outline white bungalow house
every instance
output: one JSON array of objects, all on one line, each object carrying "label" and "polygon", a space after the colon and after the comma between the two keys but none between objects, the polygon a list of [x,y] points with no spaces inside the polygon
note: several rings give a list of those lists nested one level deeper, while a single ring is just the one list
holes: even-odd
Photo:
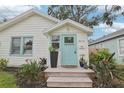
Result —
[{"label": "white bungalow house", "polygon": [[[43,57],[47,58],[48,64],[50,67],[49,46],[54,43],[59,49],[59,53],[58,66],[65,65],[74,65],[79,66],[79,60],[81,56],[85,56],[84,57],[87,62],[89,62],[88,49],[88,34],[89,36],[92,32],[92,29],[89,28],[69,19],[62,21],[59,20],[50,16],[43,14],[42,13],[35,10],[31,10],[22,14],[11,20],[0,25],[0,58],[8,58],[9,60],[9,66],[20,66],[20,65],[25,63],[25,59],[36,59],[42,57]],[[70,43],[68,40],[70,37],[72,40]],[[26,47],[26,45],[30,47],[31,48]],[[67,42],[63,42],[65,41],[65,38]],[[29,44],[32,43],[31,45]]]},{"label": "white bungalow house", "polygon": [[[8,58],[9,62],[8,66],[13,67],[17,67],[23,64],[25,64],[25,60],[28,59],[34,59],[43,58],[43,57],[47,58],[47,64],[50,69],[50,56],[49,47],[53,44],[57,47],[58,47],[59,54],[58,59],[58,63],[57,67],[60,67],[64,65],[70,65],[79,67],[79,59],[83,56],[87,63],[89,63],[88,44],[88,35],[92,34],[92,29],[85,26],[72,20],[68,19],[62,21],[48,15],[42,13],[36,10],[30,10],[8,21],[1,24],[0,27],[0,58]],[[91,82],[88,76],[85,80],[84,78],[70,79],[71,78],[64,79],[66,81],[71,80],[70,82],[74,81],[77,82],[83,82],[83,83],[80,84],[76,86],[72,84],[72,87],[81,87],[79,86],[86,87],[91,87]],[[68,71],[76,72],[82,72],[84,73],[88,71],[84,71],[78,69],[78,70],[73,69]],[[57,70],[53,70],[48,69],[46,72],[52,71],[56,71],[60,72],[66,70],[61,69]],[[67,86],[63,85],[65,87],[69,86],[71,87],[68,82]],[[87,82],[85,82],[84,81],[90,82],[88,84],[84,84]],[[77,74],[73,74],[77,76],[81,73],[79,73]],[[58,79],[55,80],[63,80],[63,78],[61,79],[62,78]],[[50,79],[51,81],[54,77]],[[57,84],[54,86],[57,86],[58,82]],[[89,72],[93,72],[91,71],[89,71]]]}]

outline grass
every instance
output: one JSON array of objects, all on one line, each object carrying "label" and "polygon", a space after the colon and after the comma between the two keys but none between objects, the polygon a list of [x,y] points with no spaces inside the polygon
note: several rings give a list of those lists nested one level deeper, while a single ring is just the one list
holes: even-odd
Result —
[{"label": "grass", "polygon": [[7,72],[0,72],[0,88],[16,88],[16,77],[14,75]]}]

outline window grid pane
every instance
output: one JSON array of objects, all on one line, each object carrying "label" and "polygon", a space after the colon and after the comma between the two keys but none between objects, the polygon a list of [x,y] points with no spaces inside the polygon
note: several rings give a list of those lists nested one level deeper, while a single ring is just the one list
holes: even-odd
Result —
[{"label": "window grid pane", "polygon": [[13,38],[12,39],[12,45],[11,54],[20,54],[20,52],[21,46],[20,48],[21,44],[21,38],[19,37],[15,37]]},{"label": "window grid pane", "polygon": [[33,42],[32,37],[24,37],[23,40],[23,54],[32,54],[32,46]]},{"label": "window grid pane", "polygon": [[53,48],[59,49],[60,37],[59,35],[56,35],[52,36],[52,38],[51,43]]},{"label": "window grid pane", "polygon": [[60,41],[60,37],[56,35],[54,36],[52,36],[52,41]]},{"label": "window grid pane", "polygon": [[75,43],[74,42],[74,38],[72,37],[64,37],[64,43],[71,44]]},{"label": "window grid pane", "polygon": [[59,49],[59,43],[52,43],[52,47],[56,49]]}]

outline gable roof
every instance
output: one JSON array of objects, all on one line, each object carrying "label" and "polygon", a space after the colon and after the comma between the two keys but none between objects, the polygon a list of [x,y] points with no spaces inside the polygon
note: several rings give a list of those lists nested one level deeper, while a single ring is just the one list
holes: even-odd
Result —
[{"label": "gable roof", "polygon": [[64,26],[64,25],[68,24],[78,29],[82,30],[87,33],[90,34],[94,31],[92,29],[81,24],[77,22],[70,19],[67,19],[62,21],[49,15],[41,13],[42,12],[32,9],[30,10],[29,10],[23,13],[18,16],[17,16],[14,18],[8,21],[1,24],[0,27],[0,31],[1,31],[19,22],[33,15],[34,14],[38,15],[47,19],[56,23],[56,25],[50,29],[44,32],[44,34],[48,33],[54,30],[59,28],[60,27]]},{"label": "gable roof", "polygon": [[104,36],[93,41],[88,44],[91,45],[92,45],[105,41],[118,37],[123,35],[124,37],[124,28],[121,29],[117,31]]},{"label": "gable roof", "polygon": [[1,31],[13,25],[14,24],[15,24],[26,18],[27,18],[32,15],[35,14],[36,14],[47,19],[52,21],[56,23],[60,22],[60,20],[58,20],[58,19],[46,14],[44,14],[36,10],[32,9],[30,10],[29,10],[23,13],[18,16],[17,16],[14,18],[8,21],[1,24],[0,27],[0,31]]},{"label": "gable roof", "polygon": [[90,34],[94,31],[92,29],[81,24],[77,22],[70,19],[65,19],[67,20],[64,20],[56,24],[55,26],[48,30],[43,33],[46,34],[55,30],[59,28],[68,24],[72,26],[77,28],[78,29],[82,30],[87,33]]}]

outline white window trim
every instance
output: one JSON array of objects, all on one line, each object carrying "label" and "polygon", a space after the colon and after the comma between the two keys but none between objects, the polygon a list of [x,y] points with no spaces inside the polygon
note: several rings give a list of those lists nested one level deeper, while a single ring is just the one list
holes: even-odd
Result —
[{"label": "white window trim", "polygon": [[119,43],[120,45],[119,41],[122,39],[124,39],[124,37],[117,39],[117,46],[118,56],[123,57],[124,57],[124,54],[120,54],[120,47]]}]

